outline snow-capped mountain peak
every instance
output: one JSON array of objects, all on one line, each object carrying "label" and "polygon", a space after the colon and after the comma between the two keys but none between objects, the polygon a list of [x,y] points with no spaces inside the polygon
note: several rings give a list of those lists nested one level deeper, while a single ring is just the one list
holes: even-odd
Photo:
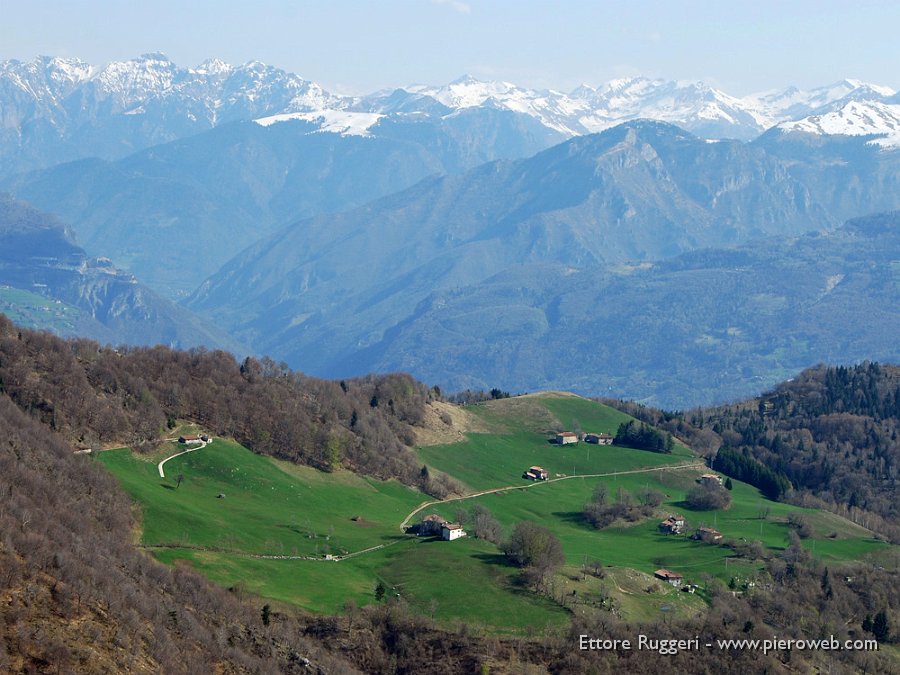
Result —
[{"label": "snow-capped mountain peak", "polygon": [[0,62],[0,80],[5,80],[18,89],[41,101],[51,100],[68,94],[75,88],[87,81],[94,75],[95,69],[89,64],[78,59],[57,57],[41,56],[28,63],[13,60]]},{"label": "snow-capped mountain peak", "polygon": [[113,98],[122,109],[129,108],[147,99],[172,88],[179,69],[163,54],[143,54],[139,58],[127,61],[110,63],[91,80],[101,94]]},{"label": "snow-capped mountain peak", "polygon": [[882,146],[900,146],[900,105],[882,103],[877,101],[859,101],[851,100],[840,109],[817,115],[813,115],[800,120],[780,123],[777,127],[786,133],[796,131],[820,135],[842,135],[857,136],[876,135],[881,137],[873,141]]},{"label": "snow-capped mountain peak", "polygon": [[466,75],[440,88],[423,88],[416,92],[428,95],[449,107],[457,109],[479,106],[489,99],[503,101],[521,91],[512,83],[493,81],[480,81],[470,75]]},{"label": "snow-capped mountain peak", "polygon": [[[626,121],[644,118],[670,122],[704,138],[752,139],[778,123],[796,122],[819,133],[850,127],[888,135],[894,108],[900,99],[893,89],[848,78],[810,91],[792,87],[737,98],[701,81],[667,80],[640,76],[616,79],[596,86],[582,85],[568,93],[523,87],[506,81],[484,81],[467,74],[443,86],[417,85],[355,97],[333,95],[315,82],[256,60],[236,66],[212,57],[193,68],[181,68],[162,53],[149,53],[127,61],[112,62],[99,69],[75,58],[40,57],[29,62],[0,61],[0,126],[25,134],[30,127],[49,129],[67,142],[80,134],[93,138],[91,129],[115,129],[114,133],[138,135],[109,143],[110,154],[174,139],[230,121],[300,119],[319,125],[320,130],[344,134],[370,134],[383,115],[416,115],[439,119],[482,108],[502,111],[532,119],[552,132],[549,137],[572,136],[601,131]],[[81,151],[72,150],[65,160],[83,156]],[[115,121],[119,115],[131,116],[127,124]],[[41,163],[40,151],[30,161]],[[25,161],[19,168],[36,166]],[[88,152],[99,152],[94,144]]]},{"label": "snow-capped mountain peak", "polygon": [[217,58],[211,58],[206,60],[196,67],[193,72],[203,75],[212,75],[217,76],[230,74],[235,69],[231,65]]},{"label": "snow-capped mountain peak", "polygon": [[846,79],[842,81],[853,90],[869,90],[879,95],[886,97],[893,96],[896,92],[891,88],[879,85],[868,83],[860,80],[852,79]]},{"label": "snow-capped mountain peak", "polygon": [[821,114],[842,108],[849,100],[874,100],[879,101],[894,95],[894,91],[888,87],[868,83],[852,79],[845,79],[832,84],[804,91],[794,87],[751,95],[744,98],[747,104],[755,107],[772,120],[772,124],[785,121],[798,120],[814,114]]}]

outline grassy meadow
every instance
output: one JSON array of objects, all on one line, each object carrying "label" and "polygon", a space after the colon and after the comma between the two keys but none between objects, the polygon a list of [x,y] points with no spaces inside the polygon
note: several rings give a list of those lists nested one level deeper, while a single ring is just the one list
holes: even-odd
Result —
[{"label": "grassy meadow", "polygon": [[[688,581],[700,583],[709,575],[725,581],[752,577],[761,565],[737,559],[730,548],[658,533],[657,522],[673,512],[686,516],[689,533],[700,524],[717,528],[729,539],[757,540],[776,552],[787,544],[789,513],[806,512],[814,534],[803,543],[818,558],[838,561],[883,556],[890,547],[874,539],[868,531],[832,514],[770,502],[751,486],[734,481],[732,506],[724,511],[694,512],[683,501],[704,468],[672,468],[696,462],[682,445],[669,455],[618,447],[580,444],[561,447],[547,442],[557,428],[612,433],[628,416],[594,402],[568,395],[547,394],[494,401],[466,407],[480,432],[468,432],[462,442],[418,448],[422,462],[463,482],[470,493],[512,486],[529,486],[429,505],[409,521],[413,524],[430,512],[455,520],[478,504],[488,508],[508,532],[517,521],[530,520],[550,528],[561,540],[567,564],[551,583],[551,598],[528,591],[517,582],[517,572],[494,545],[469,537],[451,543],[405,535],[399,527],[409,514],[432,498],[395,481],[379,481],[344,471],[326,473],[256,455],[230,440],[217,439],[206,447],[167,461],[165,478],[158,477],[157,462],[184,448],[171,442],[148,456],[120,448],[97,455],[141,508],[140,543],[166,564],[189,564],[215,582],[283,604],[326,613],[342,612],[349,601],[358,606],[375,602],[374,587],[381,581],[390,597],[402,597],[416,611],[448,624],[464,623],[494,632],[526,632],[564,624],[572,612],[604,611],[612,607],[623,617],[639,620],[696,612],[704,605],[701,595],[682,593],[653,579],[653,571],[663,566],[682,573]],[[618,523],[599,531],[583,521],[581,510],[600,481],[614,500],[621,489],[633,495],[650,488],[666,496],[651,518],[635,523]],[[532,463],[546,467],[553,481],[531,483],[520,476]],[[600,560],[605,572],[602,579],[582,573],[584,563]],[[348,556],[340,560],[326,560],[326,556]]]}]

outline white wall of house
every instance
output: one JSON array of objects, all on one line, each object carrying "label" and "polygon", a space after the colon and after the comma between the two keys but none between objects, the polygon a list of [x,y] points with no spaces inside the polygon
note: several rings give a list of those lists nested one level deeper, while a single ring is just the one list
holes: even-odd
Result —
[{"label": "white wall of house", "polygon": [[462,529],[452,529],[444,528],[442,531],[442,535],[443,539],[450,541],[466,536],[466,532]]}]

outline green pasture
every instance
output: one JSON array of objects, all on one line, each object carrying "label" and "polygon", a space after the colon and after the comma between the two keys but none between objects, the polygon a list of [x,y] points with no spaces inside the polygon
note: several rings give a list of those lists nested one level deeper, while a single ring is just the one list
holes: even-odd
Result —
[{"label": "green pasture", "polygon": [[[579,564],[586,560],[598,560],[618,568],[631,568],[649,573],[663,566],[680,572],[688,579],[697,579],[705,572],[727,581],[733,575],[732,566],[739,563],[732,550],[723,546],[691,540],[687,535],[664,535],[658,531],[658,523],[669,514],[681,514],[687,519],[689,535],[699,526],[712,527],[722,532],[724,539],[759,541],[776,553],[788,544],[788,517],[792,512],[805,514],[813,527],[813,536],[803,542],[806,548],[823,560],[853,560],[881,551],[887,545],[873,538],[868,531],[832,514],[769,501],[751,486],[733,480],[732,503],[728,509],[715,511],[694,511],[684,503],[685,493],[695,485],[702,469],[663,470],[617,475],[601,478],[575,478],[535,484],[527,489],[506,491],[442,504],[423,510],[421,515],[434,512],[454,520],[461,509],[469,511],[477,504],[486,506],[508,531],[518,521],[529,520],[548,527],[560,539],[569,564]],[[606,485],[609,500],[616,500],[620,487],[635,497],[645,489],[658,490],[666,496],[664,502],[649,519],[634,524],[620,523],[598,531],[580,517],[584,506],[600,482]]]},{"label": "green pasture", "polygon": [[612,473],[687,462],[691,460],[683,456],[668,455],[614,446],[602,446],[583,443],[563,446],[548,443],[540,437],[528,432],[518,432],[506,435],[469,434],[466,441],[450,445],[422,447],[418,453],[426,464],[450,475],[466,484],[473,491],[528,483],[521,475],[532,465],[538,465],[548,470],[551,478],[563,476]]},{"label": "green pasture", "polygon": [[412,547],[391,549],[387,554],[389,558],[379,571],[380,576],[420,614],[434,615],[435,619],[446,622],[459,622],[517,631],[564,624],[568,619],[568,613],[557,604],[520,586],[517,582],[518,570],[508,565],[495,546],[477,539],[465,538],[450,543],[431,538],[417,540]]},{"label": "green pasture", "polygon": [[550,394],[492,401],[466,408],[496,431],[489,433],[469,433],[465,441],[447,445],[428,446],[419,449],[419,454],[425,463],[460,480],[473,490],[481,490],[523,483],[522,474],[531,465],[539,465],[548,470],[551,477],[570,475],[611,473],[685,462],[692,459],[688,449],[676,444],[676,451],[670,455],[628,448],[582,443],[560,446],[550,442],[557,426],[569,429],[579,425],[583,431],[614,434],[619,424],[632,418],[607,406],[579,397]]},{"label": "green pasture", "polygon": [[[563,427],[570,430],[578,428],[583,432],[604,433],[615,435],[620,424],[633,419],[628,415],[608,406],[581,397],[565,395],[540,395],[539,399],[542,406],[546,407],[560,422]],[[672,454],[675,456],[692,457],[691,451],[683,445],[676,442],[675,448]]]},{"label": "green pasture", "polygon": [[9,319],[22,326],[33,326],[57,332],[64,332],[73,330],[79,322],[83,320],[83,313],[75,307],[66,303],[26,290],[6,285],[0,285],[0,312],[6,314]]},{"label": "green pasture", "polygon": [[520,632],[565,624],[568,611],[548,599],[530,592],[516,583],[516,570],[507,565],[495,547],[477,539],[463,539],[450,544],[434,539],[408,538],[398,544],[366,554],[340,561],[280,560],[260,559],[228,553],[182,549],[154,549],[154,555],[167,564],[186,563],[218,584],[315,612],[342,613],[349,601],[361,606],[376,602],[375,588],[380,580],[386,588],[385,600],[400,597],[416,613],[431,616],[440,623],[482,626],[494,632]]},{"label": "green pasture", "polygon": [[[216,439],[211,445],[166,462],[164,480],[158,476],[157,461],[183,448],[174,444],[148,458],[123,449],[100,453],[99,458],[141,506],[143,522],[142,542],[158,559],[169,564],[187,563],[218,584],[317,612],[339,613],[349,599],[359,605],[375,602],[374,589],[379,580],[417,611],[445,622],[465,622],[497,630],[518,632],[564,622],[567,612],[559,606],[514,584],[517,571],[504,564],[495,546],[470,538],[452,544],[402,535],[398,525],[426,496],[399,484],[362,478],[349,472],[326,473],[253,454],[236,443]],[[324,560],[324,553],[340,554],[383,544],[387,547],[337,562]],[[318,560],[262,558],[258,555],[317,556]],[[185,476],[179,487],[177,476]]]},{"label": "green pasture", "polygon": [[[402,539],[398,526],[408,512],[424,499],[422,494],[394,481],[377,481],[346,472],[325,474],[312,468],[277,462],[252,453],[234,442],[217,439],[206,447],[171,460],[165,464],[165,479],[159,477],[156,463],[123,449],[100,453],[99,458],[143,509],[143,544],[197,547],[262,554],[323,556],[327,553],[340,554]],[[179,475],[185,478],[179,487],[176,481]],[[176,453],[180,447],[172,443],[171,450]],[[167,453],[156,453],[154,461]]]},{"label": "green pasture", "polygon": [[[486,506],[508,532],[519,521],[530,520],[550,528],[561,541],[568,566],[553,580],[555,601],[525,590],[517,582],[518,570],[508,566],[495,545],[469,537],[451,543],[401,534],[399,523],[428,497],[395,481],[378,481],[344,471],[327,473],[254,454],[234,442],[217,439],[207,447],[167,461],[164,480],[158,476],[157,461],[184,448],[171,442],[149,456],[121,449],[97,455],[142,509],[141,543],[163,562],[189,564],[215,582],[275,601],[323,613],[340,613],[349,600],[360,606],[375,602],[374,588],[380,580],[388,589],[388,597],[400,597],[415,611],[447,625],[465,623],[495,632],[521,633],[564,624],[571,612],[605,611],[610,596],[623,617],[638,620],[688,614],[702,609],[703,599],[656,583],[651,574],[664,566],[698,583],[707,573],[724,581],[753,576],[762,564],[737,558],[729,547],[659,533],[658,522],[671,513],[686,516],[689,534],[700,524],[717,528],[727,539],[760,541],[775,554],[787,545],[790,513],[805,513],[814,534],[802,543],[816,557],[826,561],[881,559],[891,547],[874,539],[868,531],[832,514],[768,501],[752,486],[733,480],[732,505],[726,510],[699,512],[687,508],[684,498],[704,468],[671,469],[692,459],[683,446],[670,455],[618,447],[589,445],[559,446],[546,442],[557,427],[612,433],[627,416],[603,405],[573,396],[545,395],[500,400],[467,407],[490,432],[471,433],[460,443],[418,449],[422,461],[477,490],[514,486],[528,487],[437,504],[420,511],[411,523],[434,511],[451,520],[478,504]],[[647,519],[598,530],[582,521],[581,510],[601,481],[612,501],[623,488],[635,497],[646,488],[663,492],[665,502]],[[561,480],[533,483],[520,477],[531,464],[540,464]],[[582,564],[599,559],[607,570],[603,580],[579,574]],[[381,547],[340,561],[325,561],[325,554],[341,555]]]},{"label": "green pasture", "polygon": [[[237,588],[251,594],[318,613],[335,614],[343,612],[346,603],[353,602],[360,606],[374,602],[374,590],[378,580],[377,570],[386,558],[383,551],[346,561],[261,559],[231,553],[173,548],[151,550],[156,558],[168,564],[184,562],[216,583],[228,588]],[[396,546],[409,545],[404,542]]]}]

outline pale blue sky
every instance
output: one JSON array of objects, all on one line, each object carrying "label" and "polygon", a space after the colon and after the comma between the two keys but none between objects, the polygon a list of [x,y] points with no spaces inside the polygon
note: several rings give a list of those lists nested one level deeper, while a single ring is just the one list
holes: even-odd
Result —
[{"label": "pale blue sky", "polygon": [[812,87],[851,77],[900,89],[900,1],[855,2],[801,1],[720,2],[469,0],[259,0],[252,2],[215,2],[211,0],[98,1],[60,0],[0,0],[0,59],[29,60],[39,54],[77,56],[97,65],[159,50],[181,65],[190,67],[213,55],[235,64],[255,59],[287,69],[340,93],[365,93],[381,88],[414,83],[443,84],[466,73],[485,79],[504,79],[521,85],[569,90],[583,82],[594,86],[616,77],[639,75],[680,79],[701,79],[736,95],[789,85]]}]

